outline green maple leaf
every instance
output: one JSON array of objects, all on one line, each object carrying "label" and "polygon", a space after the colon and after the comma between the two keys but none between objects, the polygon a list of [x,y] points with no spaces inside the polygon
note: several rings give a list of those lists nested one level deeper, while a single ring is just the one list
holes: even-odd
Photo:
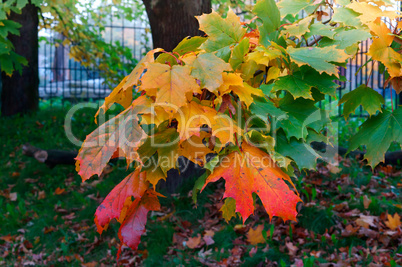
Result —
[{"label": "green maple leaf", "polygon": [[315,101],[299,98],[295,100],[289,95],[288,95],[282,99],[279,104],[280,109],[286,112],[288,118],[280,120],[277,124],[277,128],[282,128],[286,134],[288,138],[294,137],[298,139],[306,139],[308,132],[308,128],[311,128],[318,132],[322,129],[322,127],[328,124],[330,120],[326,111],[322,110],[315,106]]},{"label": "green maple leaf", "polygon": [[370,88],[365,85],[362,85],[348,93],[343,96],[338,105],[340,105],[344,103],[343,112],[344,117],[347,118],[350,114],[354,112],[358,106],[362,105],[365,110],[371,115],[375,115],[377,111],[381,111],[381,105],[385,103],[383,97],[377,92],[371,88]]},{"label": "green maple leaf", "polygon": [[344,7],[338,7],[340,8],[336,8],[331,20],[333,22],[337,22],[341,23],[345,26],[351,26],[358,27],[358,28],[362,27],[362,24],[359,18],[357,17],[361,15],[361,14],[356,12],[351,9]]},{"label": "green maple leaf", "polygon": [[253,97],[254,101],[253,102],[250,106],[250,110],[252,113],[256,115],[264,121],[267,121],[268,114],[274,117],[278,120],[285,118],[286,118],[286,112],[278,108],[270,101],[262,97],[254,96]]},{"label": "green maple leaf", "polygon": [[223,83],[222,72],[231,70],[231,66],[227,63],[212,53],[205,53],[207,54],[202,54],[197,57],[194,61],[192,65],[192,70],[191,75],[201,81],[201,87],[204,87],[213,92]]},{"label": "green maple leaf", "polygon": [[245,38],[240,43],[235,46],[233,50],[232,55],[229,62],[234,70],[235,70],[243,63],[245,59],[245,55],[248,53],[249,49],[249,39]]},{"label": "green maple leaf", "polygon": [[220,210],[222,213],[222,217],[228,222],[230,221],[232,217],[236,217],[236,203],[235,199],[231,198],[232,197],[227,197],[225,200],[225,201]]},{"label": "green maple leaf", "polygon": [[[199,51],[199,46],[207,40],[207,38],[198,36],[195,36],[190,38],[186,37],[174,48],[172,52],[175,52],[179,54],[179,55],[183,55],[190,52],[194,52]],[[172,66],[178,64],[175,58],[171,55],[167,53],[161,53],[155,61],[161,63],[169,62]]]},{"label": "green maple leaf", "polygon": [[330,75],[334,75],[338,77],[338,71],[337,66],[329,62],[333,62],[344,63],[349,57],[344,51],[340,49],[336,49],[335,46],[323,47],[325,48],[317,47],[304,47],[298,48],[288,47],[287,51],[291,58],[296,64],[300,66],[305,65],[309,65],[315,69],[320,73],[326,72]]},{"label": "green maple leaf", "polygon": [[259,26],[258,29],[260,33],[259,43],[260,43],[266,47],[270,45],[270,40],[277,41],[279,34],[278,30],[280,26],[280,13],[275,1],[273,0],[261,0],[256,3],[253,9],[253,13],[259,17],[263,21],[262,26]]},{"label": "green maple leaf", "polygon": [[385,110],[377,115],[370,118],[362,124],[357,134],[350,139],[350,146],[348,152],[355,150],[362,145],[366,146],[366,152],[364,157],[370,166],[374,167],[380,162],[384,162],[384,155],[393,141],[399,142],[402,145],[402,108],[400,108],[391,113],[391,112]]},{"label": "green maple leaf", "polygon": [[305,66],[301,67],[301,71],[295,72],[291,75],[284,76],[279,78],[274,84],[272,91],[276,92],[280,90],[285,90],[292,94],[293,98],[297,98],[301,97],[307,99],[313,99],[311,92],[311,88],[316,87],[320,92],[336,97],[336,90],[339,85],[334,82],[334,78],[329,75],[325,73],[320,74],[312,68]]},{"label": "green maple leaf", "polygon": [[[200,30],[204,31],[208,36],[208,40],[200,46],[200,47],[208,52],[212,52],[217,51],[221,49],[225,49],[227,50],[230,45],[240,42],[246,31],[242,26],[240,22],[240,18],[236,16],[232,10],[229,10],[227,17],[224,20],[219,14],[214,11],[211,13],[195,17],[198,19],[200,26]],[[230,54],[230,48],[229,51]]]},{"label": "green maple leaf", "polygon": [[[336,45],[336,48],[341,49],[346,49],[352,46],[355,46],[362,41],[364,41],[371,37],[371,35],[368,31],[357,29],[346,30],[345,28],[340,28],[336,30],[336,34],[333,38],[333,40],[332,40],[325,38],[324,39],[320,41],[319,46],[322,47],[327,46]],[[353,52],[353,48],[351,51]]]},{"label": "green maple leaf", "polygon": [[325,24],[319,23],[313,23],[315,24],[311,24],[309,29],[310,31],[305,34],[305,38],[309,38],[313,36],[314,35],[319,35],[325,37],[327,37],[333,39],[336,33],[331,26]]},{"label": "green maple leaf", "polygon": [[280,8],[281,15],[284,16],[290,14],[294,16],[296,15],[302,10],[310,6],[312,1],[310,0],[283,0],[278,3],[278,7]]},{"label": "green maple leaf", "polygon": [[314,86],[313,85],[307,81],[304,80],[303,75],[301,72],[296,72],[291,75],[284,76],[279,78],[274,84],[273,88],[273,92],[276,92],[280,90],[285,90],[292,94],[294,98],[297,98],[302,97],[306,99],[313,99],[310,89]]},{"label": "green maple leaf", "polygon": [[297,139],[293,137],[288,141],[283,131],[278,131],[276,138],[276,145],[275,150],[283,156],[292,158],[300,169],[306,168],[307,169],[315,169],[317,159],[321,157],[308,143],[301,140],[297,140]]}]

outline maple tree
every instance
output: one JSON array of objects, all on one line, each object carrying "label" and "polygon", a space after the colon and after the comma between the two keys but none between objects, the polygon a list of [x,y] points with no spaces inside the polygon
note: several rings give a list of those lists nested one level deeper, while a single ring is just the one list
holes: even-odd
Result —
[{"label": "maple tree", "polygon": [[[221,209],[223,217],[228,220],[240,214],[244,221],[253,213],[257,195],[270,217],[277,216],[285,220],[296,220],[296,206],[301,201],[292,183],[295,169],[314,169],[319,155],[309,145],[315,141],[330,142],[324,133],[330,121],[328,112],[317,105],[327,95],[336,97],[337,84],[333,81],[345,79],[338,74],[338,69],[358,53],[360,42],[369,38],[373,41],[367,54],[381,65],[385,75],[399,93],[401,89],[398,85],[402,75],[399,35],[402,25],[396,12],[382,10],[393,5],[390,1],[369,1],[355,2],[340,0],[333,4],[326,1],[295,1],[284,0],[276,4],[274,0],[259,0],[253,9],[254,19],[244,23],[230,10],[225,19],[215,12],[197,17],[201,30],[206,33],[206,37],[185,38],[171,53],[158,48],[150,51],[129,75],[118,85],[96,114],[101,115],[116,102],[126,109],[114,118],[104,123],[87,137],[77,157],[76,167],[84,181],[96,174],[100,175],[110,158],[125,157],[128,164],[135,166],[135,171],[114,188],[95,212],[95,220],[99,233],[105,230],[113,218],[122,224],[118,234],[122,243],[136,250],[144,231],[148,211],[160,209],[158,198],[163,196],[154,190],[159,180],[165,179],[169,170],[176,167],[177,159],[182,156],[205,168],[206,172],[195,183],[193,197],[209,183],[223,178],[225,182],[224,204]],[[350,151],[364,144],[367,150],[365,158],[372,167],[384,160],[384,154],[392,141],[402,143],[402,109],[388,111],[383,105],[385,99],[366,84],[345,95],[339,103],[345,103],[344,116],[348,117],[360,104],[370,115],[359,131],[350,141]],[[390,30],[381,19],[385,15],[392,21]],[[296,15],[303,9],[308,15],[301,19]],[[133,91],[142,95],[133,100]],[[329,9],[335,14],[329,18]],[[209,162],[206,155],[213,155]]]}]

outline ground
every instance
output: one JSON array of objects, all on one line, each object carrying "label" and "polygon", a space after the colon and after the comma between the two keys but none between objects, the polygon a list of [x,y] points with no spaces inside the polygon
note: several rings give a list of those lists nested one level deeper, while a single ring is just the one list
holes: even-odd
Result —
[{"label": "ground", "polygon": [[[270,219],[257,199],[257,212],[243,225],[239,218],[233,219],[228,223],[223,220],[220,211],[224,186],[223,181],[210,185],[199,195],[197,204],[192,203],[192,184],[185,184],[177,194],[161,199],[163,210],[150,213],[147,231],[137,252],[125,247],[120,260],[116,261],[117,248],[119,244],[117,235],[118,223],[112,223],[107,232],[101,236],[97,232],[93,221],[95,209],[111,189],[128,174],[125,165],[120,162],[110,166],[101,177],[82,183],[73,166],[57,166],[52,169],[22,154],[21,147],[26,142],[45,149],[76,150],[64,134],[64,118],[68,108],[44,108],[39,113],[0,120],[0,211],[0,265],[111,266],[139,265],[234,266],[315,266],[320,263],[324,266],[366,265],[377,266],[402,266],[402,229],[399,217],[402,213],[402,171],[394,167],[378,167],[372,172],[370,168],[352,158],[341,159],[339,166],[319,164],[316,172],[302,172],[294,179],[304,203],[299,206],[298,222],[284,222],[277,218]],[[74,116],[73,125],[74,133],[82,139],[96,127],[92,119],[95,110],[87,109]],[[355,129],[355,125],[342,125],[340,138],[345,138]]]}]

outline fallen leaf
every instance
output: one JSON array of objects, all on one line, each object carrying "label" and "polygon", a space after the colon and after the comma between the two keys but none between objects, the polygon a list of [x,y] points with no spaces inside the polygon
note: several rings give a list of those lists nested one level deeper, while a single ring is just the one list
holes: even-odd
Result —
[{"label": "fallen leaf", "polygon": [[9,195],[9,199],[12,201],[16,201],[17,199],[17,194],[15,191],[14,193],[10,193]]},{"label": "fallen leaf", "polygon": [[294,243],[288,242],[286,244],[287,249],[288,247],[289,253],[291,256],[295,256],[298,250],[298,248],[297,247],[292,244]]},{"label": "fallen leaf", "polygon": [[249,255],[251,257],[253,257],[256,253],[258,251],[258,247],[254,247],[250,250]]},{"label": "fallen leaf", "polygon": [[38,198],[38,200],[43,199],[47,198],[46,197],[46,195],[45,191],[39,191],[38,194],[37,200]]},{"label": "fallen leaf", "polygon": [[364,208],[367,209],[368,209],[370,204],[372,201],[371,199],[366,196],[368,195],[364,195],[363,200]]},{"label": "fallen leaf", "polygon": [[192,237],[192,238],[190,237],[186,242],[186,246],[192,249],[196,248],[200,243],[201,241],[201,236],[202,235],[198,234],[197,237]]},{"label": "fallen leaf", "polygon": [[60,195],[64,193],[65,191],[64,187],[62,190],[59,186],[57,189],[56,187],[55,193],[56,195]]},{"label": "fallen leaf", "polygon": [[255,230],[251,228],[250,229],[247,234],[247,241],[252,245],[256,245],[260,243],[265,243],[266,241],[263,236],[262,233],[262,232],[264,229],[264,225],[261,224],[260,226],[259,224]]},{"label": "fallen leaf", "polygon": [[333,164],[328,164],[327,167],[330,172],[334,174],[337,174],[343,170],[339,167]]},{"label": "fallen leaf", "polygon": [[14,240],[14,236],[12,236],[9,234],[5,236],[1,236],[0,239],[1,240],[6,241],[4,242],[9,242],[9,243],[13,241]]},{"label": "fallen leaf", "polygon": [[355,221],[357,225],[361,226],[368,229],[369,227],[370,226],[375,227],[374,220],[378,217],[372,216],[360,215],[360,218]]},{"label": "fallen leaf", "polygon": [[204,238],[203,239],[206,244],[207,245],[211,245],[215,243],[211,236],[206,235],[202,237]]},{"label": "fallen leaf", "polygon": [[389,214],[387,214],[388,219],[385,223],[389,229],[394,230],[400,226],[401,224],[400,216],[396,213],[392,216]]}]

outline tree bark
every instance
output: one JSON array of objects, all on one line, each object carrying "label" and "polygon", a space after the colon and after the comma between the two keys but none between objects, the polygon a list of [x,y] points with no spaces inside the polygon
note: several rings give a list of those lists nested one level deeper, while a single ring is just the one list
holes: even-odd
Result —
[{"label": "tree bark", "polygon": [[204,35],[199,29],[199,24],[195,17],[196,16],[211,12],[211,0],[143,0],[150,23],[154,48],[162,48],[167,51],[172,51],[179,42],[185,37],[189,36]]},{"label": "tree bark", "polygon": [[38,11],[36,6],[30,3],[28,3],[22,10],[21,14],[11,12],[7,19],[17,22],[23,26],[20,29],[20,36],[10,34],[8,37],[14,46],[16,53],[26,58],[28,62],[28,66],[23,67],[22,74],[15,72],[11,77],[2,72],[1,76],[2,80],[1,109],[1,114],[4,116],[9,116],[38,109],[39,99],[38,87],[39,85],[38,58],[38,25],[39,21],[38,16]]}]

